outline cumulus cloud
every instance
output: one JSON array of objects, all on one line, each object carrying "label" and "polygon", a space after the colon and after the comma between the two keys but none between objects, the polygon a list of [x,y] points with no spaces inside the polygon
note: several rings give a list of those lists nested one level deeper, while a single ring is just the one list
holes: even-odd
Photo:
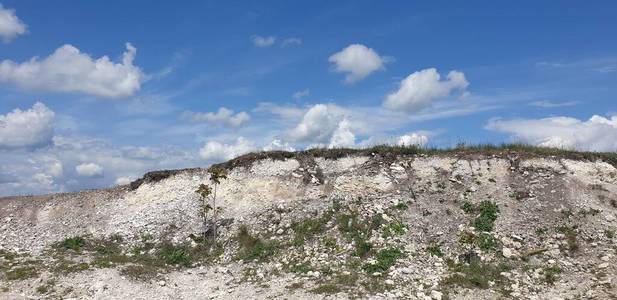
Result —
[{"label": "cumulus cloud", "polygon": [[334,105],[317,104],[308,109],[301,120],[294,129],[291,130],[289,134],[290,137],[293,141],[302,142],[327,143],[337,129],[343,117],[343,113],[342,109]]},{"label": "cumulus cloud", "polygon": [[125,185],[130,183],[135,180],[136,180],[136,177],[132,176],[123,176],[116,178],[115,183],[117,185]]},{"label": "cumulus cloud", "polygon": [[190,122],[195,123],[207,123],[226,126],[235,128],[240,127],[244,125],[250,121],[250,115],[244,111],[234,114],[234,111],[221,106],[216,113],[210,112],[206,113],[196,112],[185,112],[182,117]]},{"label": "cumulus cloud", "polygon": [[42,103],[36,102],[32,108],[24,111],[17,109],[4,115],[0,115],[0,148],[34,148],[50,144],[53,136],[53,125],[55,113]]},{"label": "cumulus cloud", "polygon": [[35,57],[26,62],[18,63],[8,60],[0,61],[0,81],[12,84],[24,89],[29,89],[60,92],[71,92],[82,93],[101,97],[114,98],[131,96],[139,89],[144,76],[141,70],[133,64],[137,49],[127,42],[121,63],[112,62],[106,55],[95,60],[75,47],[67,44],[59,48],[49,56],[41,60]]},{"label": "cumulus cloud", "polygon": [[256,47],[260,47],[262,48],[271,46],[275,43],[276,39],[274,36],[263,37],[258,35],[255,35],[251,38],[253,43]]},{"label": "cumulus cloud", "polygon": [[469,84],[462,72],[456,71],[449,72],[445,80],[441,80],[440,76],[435,68],[429,68],[411,74],[400,82],[399,89],[387,96],[383,104],[387,109],[404,111],[409,113],[419,111],[430,106],[436,100],[450,95],[453,91],[458,90],[464,91]]},{"label": "cumulus cloud", "polygon": [[90,177],[95,177],[103,175],[103,167],[95,163],[84,163],[77,165],[75,168],[76,173],[81,176]]},{"label": "cumulus cloud", "polygon": [[519,119],[509,120],[493,119],[488,122],[486,126],[487,129],[511,134],[513,139],[518,142],[528,143],[534,145],[570,149],[575,149],[587,151],[617,151],[617,115],[609,118],[594,115],[589,120],[585,121],[574,118],[561,116],[539,119]]},{"label": "cumulus cloud", "polygon": [[273,139],[269,144],[263,147],[263,151],[295,151],[295,148],[291,146],[288,142],[283,142],[282,140],[278,139]]},{"label": "cumulus cloud", "polygon": [[345,80],[346,83],[353,83],[361,80],[376,71],[384,68],[384,64],[392,60],[389,58],[380,56],[376,51],[361,44],[351,44],[342,50],[330,56],[328,60],[333,64],[336,71],[339,72],[347,73]]},{"label": "cumulus cloud", "polygon": [[298,91],[293,94],[293,98],[296,99],[300,99],[305,97],[309,95],[310,94],[310,90],[308,89],[303,89],[305,90]]},{"label": "cumulus cloud", "polygon": [[343,120],[339,122],[337,129],[333,133],[330,139],[329,148],[333,148],[354,147],[355,145],[355,136],[351,129],[351,124],[347,119],[343,119]]},{"label": "cumulus cloud", "polygon": [[255,150],[256,148],[253,142],[246,139],[242,137],[238,137],[234,143],[228,144],[224,144],[217,141],[209,141],[200,149],[199,154],[201,158],[207,161],[214,162],[219,162],[229,160],[241,155],[248,153]]},{"label": "cumulus cloud", "polygon": [[428,142],[428,136],[418,133],[413,132],[415,133],[410,133],[403,135],[399,137],[396,144],[400,146],[417,146],[421,147],[426,145]]},{"label": "cumulus cloud", "polygon": [[16,15],[14,10],[5,8],[0,3],[0,38],[5,42],[9,42],[17,36],[26,33],[26,26]]}]

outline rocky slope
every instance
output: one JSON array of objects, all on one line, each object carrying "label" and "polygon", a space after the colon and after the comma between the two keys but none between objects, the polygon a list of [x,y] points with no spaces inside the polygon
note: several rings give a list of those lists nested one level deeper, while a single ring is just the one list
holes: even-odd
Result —
[{"label": "rocky slope", "polygon": [[583,155],[579,158],[530,154],[505,149],[488,152],[407,153],[362,151],[340,155],[317,153],[275,153],[245,156],[221,165],[230,175],[218,186],[219,238],[203,240],[203,231],[212,232],[212,222],[204,226],[199,215],[198,184],[209,181],[207,168],[153,173],[128,186],[66,194],[0,198],[0,299],[223,299],[240,298],[255,299],[382,298],[415,299],[617,299],[617,236],[617,170],[613,161]]}]

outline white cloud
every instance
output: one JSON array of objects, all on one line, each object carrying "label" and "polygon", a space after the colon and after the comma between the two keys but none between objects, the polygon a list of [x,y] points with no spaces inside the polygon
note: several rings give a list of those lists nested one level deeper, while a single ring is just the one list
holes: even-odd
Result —
[{"label": "white cloud", "polygon": [[302,40],[302,39],[295,37],[288,37],[290,38],[285,38],[282,43],[282,46],[299,45],[301,45],[303,41]]},{"label": "white cloud", "polygon": [[298,91],[294,93],[292,97],[295,99],[300,99],[305,97],[309,95],[310,94],[310,90],[308,89],[303,89],[305,90]]},{"label": "white cloud", "polygon": [[232,159],[243,154],[245,154],[255,150],[256,148],[253,142],[246,139],[242,137],[238,137],[234,144],[225,144],[215,141],[209,141],[200,149],[199,154],[201,158],[207,161],[214,162],[220,162]]},{"label": "white cloud", "polygon": [[122,176],[115,179],[115,185],[125,185],[130,183],[135,180],[136,180],[136,177],[132,176]]},{"label": "white cloud", "polygon": [[103,175],[103,167],[95,163],[83,163],[76,166],[75,169],[78,175],[82,176],[91,177],[95,177]]},{"label": "white cloud", "polygon": [[26,26],[15,14],[15,10],[4,8],[0,3],[0,36],[4,42],[9,42],[17,36],[26,33]]},{"label": "white cloud", "polygon": [[435,68],[430,68],[412,73],[406,78],[400,82],[400,86],[398,90],[388,95],[383,103],[385,107],[392,110],[401,110],[409,113],[418,111],[428,107],[437,99],[448,96],[455,90],[464,90],[469,84],[462,72],[454,71],[449,72],[447,76],[447,80],[440,80],[440,76]]},{"label": "white cloud", "polygon": [[299,124],[288,133],[292,141],[302,142],[326,143],[337,129],[343,117],[343,110],[335,105],[316,104],[307,110]]},{"label": "white cloud", "polygon": [[234,114],[234,111],[221,106],[216,113],[210,112],[206,113],[194,112],[186,112],[181,116],[190,122],[195,123],[207,123],[226,126],[235,128],[240,127],[244,125],[250,121],[250,115],[244,111]]},{"label": "white cloud", "polygon": [[264,37],[257,35],[253,35],[252,38],[253,44],[257,47],[267,47],[271,46],[275,43],[276,39],[276,38],[272,36]]},{"label": "white cloud", "polygon": [[376,71],[384,68],[384,64],[392,60],[389,58],[379,56],[377,52],[372,49],[360,44],[351,44],[342,50],[330,56],[328,60],[335,65],[335,70],[338,72],[348,73],[345,79],[345,83],[353,83],[361,80]]},{"label": "white cloud", "polygon": [[94,59],[73,46],[68,44],[59,48],[52,54],[40,61],[36,56],[27,62],[19,63],[8,60],[0,61],[0,81],[13,84],[21,88],[47,91],[64,92],[74,92],[109,98],[116,98],[130,96],[139,90],[144,76],[140,69],[133,64],[137,49],[127,42],[121,64],[113,62],[106,56]]},{"label": "white cloud", "polygon": [[562,107],[573,106],[579,104],[579,102],[577,101],[558,102],[554,102],[550,100],[539,100],[541,101],[537,101],[530,103],[530,105],[543,108],[549,108]]},{"label": "white cloud", "polygon": [[295,148],[291,146],[288,142],[283,142],[282,140],[278,139],[273,139],[269,144],[263,147],[263,151],[295,151]]},{"label": "white cloud", "polygon": [[514,141],[519,142],[528,143],[533,145],[571,149],[576,149],[586,151],[617,151],[617,115],[609,118],[594,115],[589,120],[584,121],[568,117],[554,117],[539,119],[519,119],[509,120],[493,119],[488,122],[486,126],[487,129],[511,134]]},{"label": "white cloud", "polygon": [[343,120],[339,122],[337,129],[333,133],[328,147],[330,148],[355,147],[355,136],[351,129],[351,124],[347,119],[343,119]]},{"label": "white cloud", "polygon": [[43,103],[37,102],[31,108],[24,111],[17,109],[4,115],[0,115],[0,148],[33,148],[50,144],[53,134],[53,125],[55,113],[48,108]]},{"label": "white cloud", "polygon": [[428,142],[428,136],[427,136],[423,134],[412,132],[414,133],[410,133],[400,136],[397,141],[397,145],[402,146],[417,146],[421,147],[426,145]]}]

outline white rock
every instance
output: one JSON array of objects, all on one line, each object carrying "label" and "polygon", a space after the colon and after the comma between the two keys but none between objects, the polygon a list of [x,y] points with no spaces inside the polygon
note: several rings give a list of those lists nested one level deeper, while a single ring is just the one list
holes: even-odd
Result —
[{"label": "white rock", "polygon": [[502,251],[502,255],[506,258],[512,258],[510,257],[514,256],[513,250],[509,248],[503,248]]},{"label": "white rock", "polygon": [[444,294],[438,291],[434,290],[432,291],[431,292],[431,298],[435,300],[441,300],[443,295]]}]

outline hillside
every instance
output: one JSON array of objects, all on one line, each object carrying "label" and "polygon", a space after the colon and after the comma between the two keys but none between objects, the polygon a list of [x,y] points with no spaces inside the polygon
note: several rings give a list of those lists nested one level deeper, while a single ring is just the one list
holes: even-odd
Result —
[{"label": "hillside", "polygon": [[193,169],[152,172],[129,185],[106,189],[40,196],[0,198],[0,299],[238,299],[336,299],[359,298],[427,299],[617,299],[617,167],[617,154],[583,153],[513,146],[500,148],[484,147],[440,151],[381,147],[362,150],[317,150],[301,152],[273,152],[250,154],[216,166],[227,170],[228,176],[218,187],[217,204],[221,207],[217,239],[202,239],[204,230],[212,232],[212,222],[203,227],[196,190],[200,183],[209,182],[209,169]]}]

